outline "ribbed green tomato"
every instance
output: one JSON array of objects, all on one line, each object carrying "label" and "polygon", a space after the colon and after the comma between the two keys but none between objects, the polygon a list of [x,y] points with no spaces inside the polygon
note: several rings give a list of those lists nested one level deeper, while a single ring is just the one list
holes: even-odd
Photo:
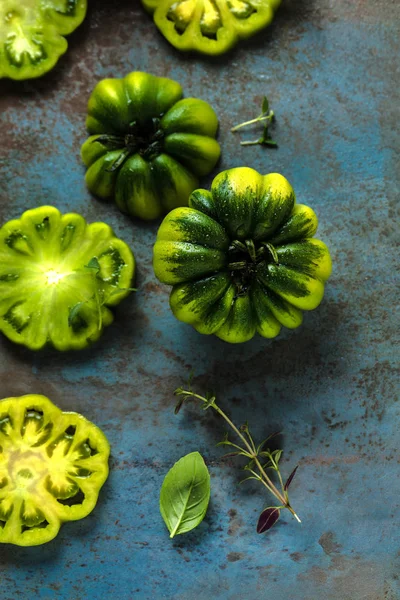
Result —
[{"label": "ribbed green tomato", "polygon": [[169,301],[174,315],[180,320],[194,326],[200,333],[216,335],[227,342],[236,343],[248,341],[257,333],[269,339],[277,336],[282,326],[296,329],[302,322],[302,310],[314,310],[322,300],[325,282],[331,274],[331,260],[326,244],[313,238],[317,228],[317,218],[313,210],[304,205],[296,204],[294,190],[282,175],[274,173],[263,176],[253,169],[242,167],[222,172],[213,181],[211,191],[195,190],[189,198],[189,207],[175,209],[165,217],[159,229],[154,250],[154,271],[159,281],[173,286]]},{"label": "ribbed green tomato", "polygon": [[129,294],[135,271],[135,263],[133,255],[126,243],[116,237],[110,226],[101,222],[87,224],[83,216],[72,213],[63,215],[54,207],[44,206],[24,212],[20,219],[9,221],[0,230],[0,330],[12,341],[24,345],[33,350],[37,350],[48,344],[59,350],[82,349],[99,338],[104,328],[113,321],[112,306],[116,305]]},{"label": "ribbed green tomato", "polygon": [[178,49],[184,51],[195,51],[210,55],[218,55],[228,51],[241,39],[248,38],[266,27],[272,22],[274,15],[280,4],[281,0],[141,0],[146,9],[154,15],[154,21],[159,29],[170,43]]},{"label": "ribbed green tomato", "polygon": [[220,147],[215,138],[218,125],[216,114],[207,102],[192,98],[182,99],[182,88],[177,82],[141,72],[132,72],[123,79],[106,79],[97,84],[89,100],[88,108],[87,127],[92,136],[82,145],[82,159],[87,167],[86,180],[89,190],[102,199],[114,198],[121,211],[146,220],[154,219],[176,207],[187,205],[189,195],[199,184],[199,177],[206,175],[212,170],[220,156]]},{"label": "ribbed green tomato", "polygon": [[70,34],[81,24],[85,17],[87,9],[87,0],[0,0],[0,78],[5,77],[20,80],[39,77],[53,68],[61,55],[66,52],[68,45],[64,36]]},{"label": "ribbed green tomato", "polygon": [[87,516],[95,507],[101,487],[107,479],[110,448],[107,439],[100,429],[81,415],[73,412],[63,412],[44,396],[31,394],[25,396],[0,400],[0,542],[25,546],[36,546],[52,540],[58,533],[62,522],[78,520]]}]

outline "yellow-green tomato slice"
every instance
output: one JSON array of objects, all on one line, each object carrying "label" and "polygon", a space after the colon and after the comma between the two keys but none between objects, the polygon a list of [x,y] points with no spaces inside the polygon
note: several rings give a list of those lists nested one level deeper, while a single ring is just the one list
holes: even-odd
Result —
[{"label": "yellow-green tomato slice", "polygon": [[73,412],[63,412],[44,396],[31,394],[22,397],[8,398],[0,401],[0,542],[24,546],[36,546],[50,541],[56,536],[63,522],[83,519],[94,509],[101,488],[108,476],[109,443],[100,429],[81,415]]},{"label": "yellow-green tomato slice", "polygon": [[87,9],[87,0],[1,0],[0,5],[0,78],[5,77],[17,80],[21,80],[39,77],[53,68],[61,56],[66,52],[68,45],[64,36],[69,34],[81,24],[85,17]]},{"label": "yellow-green tomato slice", "polygon": [[142,0],[143,4],[147,10],[153,14],[156,25],[169,42],[178,49],[184,51],[196,51],[200,53],[211,55],[218,55],[228,51],[241,39],[250,37],[270,24],[279,5],[281,0]]},{"label": "yellow-green tomato slice", "polygon": [[126,244],[115,236],[111,228],[103,222],[87,224],[83,217],[74,213],[62,215],[55,207],[44,206],[24,212],[19,220],[8,221],[0,230],[0,330],[12,341],[24,345],[33,350],[37,350],[48,344],[59,350],[82,349],[99,338],[105,326],[109,325],[113,319],[111,307],[117,304],[129,294],[135,271],[135,262],[132,252]]}]

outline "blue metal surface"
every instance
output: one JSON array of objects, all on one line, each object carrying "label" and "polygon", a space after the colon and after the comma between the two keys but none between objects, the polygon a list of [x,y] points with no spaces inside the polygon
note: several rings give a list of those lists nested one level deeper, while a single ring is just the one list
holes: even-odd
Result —
[{"label": "blue metal surface", "polygon": [[[63,210],[81,212],[89,221],[104,220],[134,249],[139,269],[139,292],[119,306],[116,319],[97,345],[87,351],[62,355],[49,351],[33,353],[0,339],[1,397],[32,392],[46,394],[63,409],[80,411],[104,429],[112,445],[111,474],[95,511],[84,521],[64,525],[57,539],[43,547],[27,549],[8,546],[0,547],[1,600],[30,599],[82,600],[91,598],[204,600],[266,598],[278,600],[395,600],[399,598],[399,435],[398,374],[395,350],[398,295],[395,288],[395,216],[399,194],[398,109],[399,3],[380,0],[286,0],[271,29],[226,56],[215,60],[180,55],[164,41],[138,3],[125,0],[113,3],[94,1],[85,25],[70,38],[70,52],[45,79],[23,84],[1,82],[1,222],[19,216],[25,208],[51,203]],[[315,208],[320,220],[319,234],[331,247],[335,269],[320,309],[306,315],[303,327],[270,342],[259,339],[233,348],[214,338],[207,338],[175,320],[168,307],[168,289],[156,283],[151,266],[151,252],[157,224],[133,223],[113,206],[91,198],[85,188],[78,148],[85,138],[85,107],[89,95],[97,80],[139,69],[175,78],[183,84],[186,94],[210,100],[220,118],[223,155],[219,169],[246,164],[263,172],[280,171],[293,183],[299,200]],[[174,417],[172,392],[194,368],[198,389],[216,388],[221,404],[238,423],[248,419],[257,437],[283,429],[284,472],[301,465],[292,487],[292,503],[304,522],[300,526],[286,515],[268,535],[255,534],[256,517],[268,501],[258,485],[236,486],[241,475],[236,463],[221,460],[221,449],[214,446],[225,430],[219,419],[195,406]],[[196,449],[204,455],[212,474],[212,501],[205,521],[193,533],[170,540],[158,510],[159,491],[165,473],[180,456]],[[267,93],[278,118],[274,133],[280,149],[242,148],[229,127],[256,114],[263,94]]]}]

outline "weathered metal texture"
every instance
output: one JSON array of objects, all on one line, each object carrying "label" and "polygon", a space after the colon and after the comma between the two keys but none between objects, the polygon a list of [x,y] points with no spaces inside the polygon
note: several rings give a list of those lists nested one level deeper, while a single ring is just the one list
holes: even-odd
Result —
[{"label": "weathered metal texture", "polygon": [[[80,411],[103,428],[112,443],[111,473],[95,512],[84,521],[65,525],[56,540],[43,547],[27,549],[5,546],[0,548],[1,600],[23,598],[83,600],[90,598],[204,600],[266,598],[298,600],[394,600],[399,598],[399,414],[395,343],[398,324],[396,281],[395,216],[398,199],[398,68],[400,4],[383,0],[286,0],[269,30],[220,59],[182,56],[165,42],[137,1],[95,1],[83,27],[70,38],[70,50],[51,74],[38,81],[21,84],[1,82],[1,222],[19,216],[24,209],[46,203],[82,213],[90,221],[104,219],[134,248],[139,268],[139,291],[118,307],[116,320],[95,347],[83,352],[60,354],[50,351],[33,353],[1,339],[1,397],[34,392],[46,394],[63,409]],[[168,290],[156,282],[151,268],[151,252],[157,225],[129,221],[115,206],[92,199],[85,188],[78,148],[85,138],[85,106],[92,87],[104,76],[122,76],[131,70],[144,70],[178,79],[187,94],[210,100],[220,118],[221,169],[245,164],[264,172],[281,171],[294,185],[299,201],[311,204],[320,218],[319,234],[332,249],[334,271],[320,309],[306,315],[303,326],[270,342],[259,339],[235,348],[201,335],[173,318],[168,305]],[[199,389],[216,388],[221,403],[238,423],[248,419],[258,438],[278,429],[283,431],[284,472],[301,465],[292,486],[292,502],[304,522],[300,525],[286,515],[268,535],[258,536],[254,530],[260,510],[270,502],[258,485],[236,486],[241,475],[236,462],[225,462],[215,445],[225,430],[219,419],[195,406],[174,417],[172,392],[194,368]],[[158,511],[159,490],[165,473],[180,456],[196,449],[203,453],[212,473],[212,500],[205,522],[190,534],[170,540]],[[278,117],[274,134],[280,149],[242,148],[229,127],[256,114],[263,94],[267,94]]]}]

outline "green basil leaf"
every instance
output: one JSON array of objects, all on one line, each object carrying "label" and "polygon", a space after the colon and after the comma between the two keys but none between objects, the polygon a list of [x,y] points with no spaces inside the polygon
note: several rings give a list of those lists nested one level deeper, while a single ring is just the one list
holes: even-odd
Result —
[{"label": "green basil leaf", "polygon": [[185,533],[193,529],[200,524],[206,514],[210,497],[210,475],[202,457],[198,452],[193,452],[178,460],[167,474],[162,485],[160,496],[160,512],[172,538],[176,535]]}]

